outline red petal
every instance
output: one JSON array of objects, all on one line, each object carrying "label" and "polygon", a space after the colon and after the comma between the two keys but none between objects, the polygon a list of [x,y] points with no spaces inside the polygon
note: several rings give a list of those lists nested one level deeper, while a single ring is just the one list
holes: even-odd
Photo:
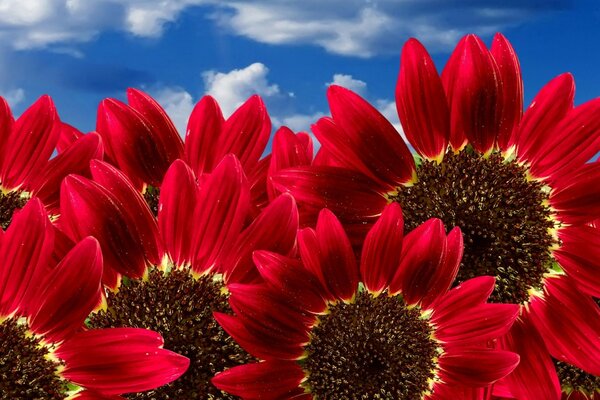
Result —
[{"label": "red petal", "polygon": [[29,320],[29,324],[32,331],[45,337],[48,342],[59,342],[74,333],[82,327],[85,319],[99,302],[101,290],[101,281],[103,268],[102,255],[99,244],[93,237],[88,237],[77,244],[48,276],[32,304],[32,310],[36,311]]},{"label": "red petal", "polygon": [[379,293],[386,289],[400,263],[402,249],[403,233],[403,221],[401,208],[398,203],[391,203],[384,210],[380,218],[370,231],[366,237],[361,255],[360,269],[362,280],[368,290],[375,293]]},{"label": "red petal", "polygon": [[191,114],[188,122],[185,143],[185,159],[197,176],[213,171],[212,170],[224,155],[218,147],[219,140],[222,128],[225,122],[220,108],[215,99],[210,96],[204,96],[196,105]]},{"label": "red petal", "polygon": [[249,191],[247,182],[239,162],[233,155],[228,155],[200,185],[200,193],[196,207],[196,213],[194,219],[195,225],[192,234],[192,242],[196,252],[191,264],[194,271],[201,273],[213,267],[224,246],[234,240],[241,230],[249,205]]},{"label": "red petal", "polygon": [[13,128],[14,122],[14,118],[12,112],[8,103],[4,98],[0,97],[0,171],[2,170],[5,157],[4,152],[5,147],[8,142]]},{"label": "red petal", "polygon": [[390,283],[389,293],[397,293],[401,292],[407,304],[414,304],[418,303],[427,296],[439,297],[446,292],[432,293],[432,290],[438,290],[434,283],[441,279],[438,276],[447,272],[443,267],[447,249],[445,230],[442,221],[438,219],[430,219],[406,235],[403,243],[401,261],[399,266]]},{"label": "red petal", "polygon": [[[310,165],[313,157],[312,141],[309,136],[300,134],[296,135],[286,127],[281,127],[275,134],[272,146],[272,155],[268,169],[267,176],[270,177],[280,170],[291,167]],[[276,197],[279,192],[274,188],[270,179],[268,178],[267,182],[269,195],[271,199]]]},{"label": "red petal", "polygon": [[21,314],[26,313],[33,296],[37,294],[42,281],[45,277],[52,252],[54,243],[54,230],[39,199],[33,198],[20,210],[15,213],[11,224],[0,242],[0,254],[2,261],[2,268],[0,268],[0,318],[9,315],[18,308]]},{"label": "red petal", "polygon": [[58,124],[58,116],[53,102],[49,96],[44,95],[25,111],[16,121],[5,145],[0,178],[3,188],[8,189],[17,188],[41,170],[51,156],[60,135],[60,128]]},{"label": "red petal", "polygon": [[497,137],[498,147],[503,151],[508,150],[514,143],[514,132],[521,119],[523,111],[523,85],[520,65],[515,52],[512,46],[502,34],[497,33],[494,37],[491,49],[491,53],[498,66],[501,95],[500,110],[500,124],[498,138]]},{"label": "red petal", "polygon": [[600,120],[597,116],[600,112],[600,99],[595,99],[568,111],[563,119],[547,133],[547,138],[540,150],[530,159],[531,163],[530,169],[533,176],[540,177],[548,177],[560,174],[563,171],[568,171],[579,167],[591,159],[600,149]]},{"label": "red petal", "polygon": [[58,123],[60,127],[60,135],[56,147],[58,154],[62,153],[64,151],[84,135],[83,133],[74,127],[61,121]]},{"label": "red petal", "polygon": [[[467,35],[460,40],[451,54],[442,72],[441,77],[447,100],[450,107],[450,111],[452,112],[452,105],[456,90],[457,80],[459,76],[463,55],[466,44]],[[455,150],[461,149],[467,142],[464,130],[459,125],[460,121],[455,114],[451,113],[450,118],[451,123],[450,127],[450,141],[451,147]],[[456,126],[460,129],[455,129]]]},{"label": "red petal", "polygon": [[280,292],[300,309],[308,311],[316,314],[324,312],[327,306],[321,283],[306,269],[297,261],[277,254],[265,251],[256,251],[253,255],[253,259],[261,275],[266,282]]},{"label": "red petal", "polygon": [[92,160],[90,163],[90,169],[94,180],[110,192],[116,204],[127,217],[128,229],[137,233],[137,239],[143,247],[145,255],[151,263],[158,264],[162,261],[163,251],[161,240],[159,236],[157,222],[149,208],[147,203],[143,198],[139,192],[135,190],[131,181],[120,171],[108,163],[98,160]]},{"label": "red petal", "polygon": [[508,334],[501,338],[499,342],[502,349],[513,351],[520,355],[520,362],[516,369],[503,380],[514,397],[521,399],[541,399],[556,400],[560,399],[561,388],[554,364],[544,344],[543,340],[530,322],[526,312],[523,316],[518,318]]},{"label": "red petal", "polygon": [[518,157],[522,161],[526,161],[536,157],[546,141],[548,133],[558,124],[568,111],[572,109],[573,105],[575,87],[573,78],[571,74],[566,73],[558,76],[545,85],[536,96],[525,113],[516,133],[516,140]]},{"label": "red petal", "polygon": [[531,320],[544,340],[545,344],[554,358],[574,365],[594,375],[600,375],[600,310],[591,297],[580,293],[574,283],[566,276],[546,278],[545,282],[544,293],[542,297],[533,297],[530,301]]},{"label": "red petal", "polygon": [[198,202],[199,190],[195,177],[191,169],[181,160],[176,160],[167,171],[162,184],[159,202],[158,223],[159,229],[167,251],[174,264],[179,266],[190,265],[193,258],[195,249],[192,239],[192,233],[195,227],[194,220],[194,210]]},{"label": "red petal", "polygon": [[262,325],[260,321],[252,320],[248,318],[236,317],[218,312],[214,312],[214,317],[224,330],[241,346],[249,353],[257,358],[266,359],[278,359],[278,358],[291,360],[300,358],[304,351],[303,346],[308,340],[308,332],[304,332],[304,336],[300,338],[289,337],[293,334],[297,334],[300,332],[289,332],[285,330],[273,331],[271,327]]},{"label": "red petal", "polygon": [[600,177],[600,163],[590,163],[582,166],[576,171],[565,176],[553,185],[554,187],[550,195],[550,203],[553,209],[558,210],[557,219],[569,225],[587,223],[599,217],[600,217],[600,185],[598,185]]},{"label": "red petal", "polygon": [[421,300],[422,307],[427,308],[444,294],[446,293],[453,283],[458,271],[461,262],[464,249],[463,240],[463,236],[460,228],[456,227],[447,235],[446,246],[446,253],[442,260],[440,273],[436,274],[435,279],[431,281],[429,293]]},{"label": "red petal", "polygon": [[171,162],[152,129],[147,123],[146,119],[136,110],[115,99],[105,99],[100,104],[98,109],[96,130],[102,137],[106,143],[106,150],[111,159],[115,160],[120,169],[135,181],[139,180],[157,187],[161,184],[163,177]]},{"label": "red petal", "polygon": [[271,122],[265,106],[261,98],[257,95],[253,95],[232,114],[223,125],[222,131],[220,136],[219,147],[215,150],[223,155],[231,153],[237,156],[245,170],[249,170],[257,163],[267,144],[271,130]]},{"label": "red petal", "polygon": [[324,281],[322,282],[337,299],[348,301],[354,297],[358,288],[359,278],[359,272],[355,257],[350,242],[339,221],[332,212],[324,208],[319,215],[316,228],[316,232],[319,245],[319,259]]},{"label": "red petal", "polygon": [[331,111],[335,125],[338,129],[321,131],[313,129],[322,145],[337,158],[352,163],[353,167],[362,166],[358,171],[388,184],[397,186],[410,181],[414,178],[415,167],[412,155],[395,128],[372,106],[358,95],[347,89],[331,84],[327,93]]},{"label": "red petal", "polygon": [[32,194],[40,198],[43,202],[51,214],[59,214],[59,190],[62,179],[69,174],[89,175],[89,168],[90,160],[97,158],[101,159],[103,155],[103,147],[100,136],[93,132],[83,136],[77,140],[70,146],[49,161],[45,167],[35,179],[27,185]]},{"label": "red petal", "polygon": [[85,390],[77,393],[73,396],[68,398],[68,400],[74,399],[79,400],[115,400],[124,399],[123,397],[116,395],[106,395]]},{"label": "red petal", "polygon": [[[144,249],[134,227],[130,223],[123,210],[116,203],[116,199],[105,189],[96,183],[74,175],[69,175],[63,181],[61,187],[61,228],[73,241],[78,241],[88,236],[93,236],[99,241],[103,253],[105,268],[110,268],[129,277],[142,277],[146,268],[146,258],[144,254]],[[104,278],[102,279],[105,284],[110,283]]]},{"label": "red petal", "polygon": [[576,281],[578,286],[587,293],[595,297],[600,297],[600,262],[600,229],[595,227],[587,226],[580,226],[578,227],[570,227],[563,229],[559,232],[561,247],[554,251],[553,255],[565,272]]},{"label": "red petal", "polygon": [[475,307],[486,302],[493,290],[495,285],[495,279],[490,276],[481,276],[466,281],[447,292],[443,297],[439,298],[433,306],[433,313],[431,317],[432,322],[440,325],[457,317],[466,308]]},{"label": "red petal", "polygon": [[162,107],[151,97],[147,94],[137,89],[131,88],[127,88],[127,94],[128,102],[130,106],[141,114],[146,119],[146,123],[152,131],[154,139],[158,142],[163,152],[163,156],[168,160],[169,164],[175,160],[183,157],[183,143],[179,134],[173,123]]},{"label": "red petal", "polygon": [[396,104],[401,123],[405,134],[411,144],[420,155],[431,160],[441,160],[447,148],[450,134],[450,116],[445,92],[433,61],[422,44],[415,39],[409,39],[403,47],[401,58],[401,63],[396,90]]},{"label": "red petal", "polygon": [[188,359],[170,351],[162,349],[163,341],[159,334],[145,329],[129,328],[110,328],[85,331],[77,334],[59,346],[55,354],[65,361],[65,368],[60,375],[80,386],[108,395],[138,392],[152,389],[168,383],[176,379],[186,371],[189,365]]},{"label": "red petal", "polygon": [[282,170],[273,175],[273,181],[276,188],[282,191],[289,191],[301,205],[306,204],[315,209],[328,208],[341,218],[348,221],[364,220],[367,216],[379,215],[387,203],[381,189],[375,182],[363,175],[343,168],[321,166],[299,167]]},{"label": "red petal", "polygon": [[461,310],[463,311],[451,319],[437,325],[435,333],[437,339],[453,345],[470,346],[476,346],[480,343],[487,343],[488,340],[492,340],[502,336],[509,330],[516,318],[519,312],[519,306],[512,304],[486,304],[488,303]]},{"label": "red petal", "polygon": [[258,161],[253,167],[249,169],[247,175],[250,188],[251,203],[253,208],[251,211],[251,215],[253,216],[259,213],[261,209],[267,206],[270,200],[267,191],[267,175],[271,157],[271,154],[268,155]]},{"label": "red petal", "polygon": [[519,355],[513,352],[488,349],[474,349],[470,350],[463,350],[444,355],[439,359],[440,377],[446,383],[478,387],[486,386],[504,377],[514,370],[519,362]]},{"label": "red petal", "polygon": [[[451,66],[444,70],[442,77],[447,91],[451,114],[451,134],[456,136],[455,132],[462,132],[475,149],[484,154],[491,152],[493,148],[500,129],[500,114],[501,110],[498,106],[501,100],[499,76],[498,67],[484,43],[476,35],[469,35],[458,44],[455,50],[456,56],[451,57],[447,64]],[[452,146],[456,149],[457,139],[451,139]]]},{"label": "red petal", "polygon": [[265,250],[289,256],[295,248],[298,225],[298,213],[294,199],[288,194],[282,194],[266,208],[257,217],[225,251],[222,260],[221,268],[226,282],[251,282],[259,278],[259,274],[252,262],[252,253],[256,250]]},{"label": "red petal", "polygon": [[305,375],[301,368],[296,362],[286,361],[278,361],[272,360],[259,363],[245,365],[233,368],[218,374],[212,379],[212,383],[218,388],[236,396],[240,396],[244,399],[252,399],[275,400],[292,398],[291,394],[296,394],[299,386]]}]

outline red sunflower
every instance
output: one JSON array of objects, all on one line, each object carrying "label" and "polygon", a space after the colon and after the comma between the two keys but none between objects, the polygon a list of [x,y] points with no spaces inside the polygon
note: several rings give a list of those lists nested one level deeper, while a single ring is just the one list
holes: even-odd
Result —
[{"label": "red sunflower", "polygon": [[258,189],[264,185],[265,176],[268,159],[258,161],[266,147],[271,131],[271,122],[261,98],[253,95],[226,120],[217,102],[211,96],[206,96],[197,103],[190,116],[184,143],[172,122],[162,107],[148,95],[137,89],[127,90],[128,104],[112,99],[104,99],[99,106],[97,120],[97,131],[105,141],[107,156],[132,180],[136,187],[142,191],[155,213],[161,185],[165,174],[170,165],[177,159],[184,159],[197,176],[211,172],[226,154],[230,153],[236,155],[250,180],[254,203],[264,205],[264,192]]},{"label": "red sunflower", "polygon": [[107,292],[106,308],[95,313],[89,319],[90,327],[141,327],[155,330],[165,337],[165,347],[191,358],[190,368],[180,379],[164,387],[137,395],[139,399],[173,398],[204,399],[210,396],[222,399],[232,398],[209,383],[215,373],[253,359],[227,335],[213,318],[213,311],[230,312],[227,301],[229,284],[235,282],[255,282],[261,278],[252,261],[252,252],[262,249],[288,254],[294,254],[298,224],[298,217],[293,198],[287,194],[281,195],[252,219],[247,215],[251,206],[249,186],[239,161],[232,155],[228,155],[212,171],[197,178],[191,168],[182,160],[176,160],[166,172],[161,188],[157,221],[151,214],[147,204],[125,175],[107,163],[94,161],[91,168],[94,181],[78,176],[68,176],[63,183],[61,205],[63,213],[61,227],[74,240],[89,235],[97,237],[106,259],[105,276],[124,276],[121,282],[110,280],[118,290]]},{"label": "red sunflower", "polygon": [[[332,116],[320,120],[312,127],[322,147],[312,166],[282,170],[273,177],[277,188],[290,191],[299,202],[305,220],[310,221],[319,207],[329,207],[343,221],[357,243],[387,203],[402,204],[407,229],[412,230],[431,217],[438,217],[448,226],[460,226],[465,235],[465,251],[457,282],[483,275],[496,276],[496,288],[491,298],[495,301],[522,304],[522,322],[534,324],[553,357],[596,375],[600,373],[600,337],[600,315],[589,295],[600,297],[600,264],[597,250],[598,236],[587,224],[600,216],[600,163],[587,163],[600,149],[600,99],[573,107],[574,83],[571,74],[561,75],[546,85],[522,116],[523,93],[519,63],[511,46],[503,36],[497,34],[490,50],[473,34],[460,41],[440,76],[424,47],[414,39],[408,41],[403,50],[396,94],[397,107],[406,137],[419,155],[415,161],[401,137],[384,117],[358,95],[339,87],[330,87],[328,94]],[[543,357],[526,352],[519,367],[509,380],[523,398],[560,398],[560,389],[549,354]],[[533,342],[532,336],[516,336],[506,342],[519,347],[518,341]],[[538,383],[523,387],[529,379]]]},{"label": "red sunflower", "polygon": [[97,240],[87,237],[65,252],[58,263],[53,256],[64,251],[58,249],[61,238],[57,236],[40,200],[33,197],[23,209],[15,214],[12,224],[5,233],[0,230],[0,257],[3,261],[0,267],[0,374],[3,378],[0,384],[0,398],[13,400],[78,398],[97,399],[118,399],[120,394],[148,390],[168,383],[180,376],[188,367],[189,359],[162,348],[163,342],[161,335],[147,330],[134,328],[83,330],[84,320],[100,300],[102,265],[102,256]]},{"label": "red sunflower", "polygon": [[0,226],[5,230],[10,224],[14,211],[23,207],[32,196],[38,197],[43,203],[50,214],[56,217],[58,213],[58,206],[60,182],[68,173],[84,173],[92,158],[101,158],[103,152],[100,138],[95,134],[74,141],[65,147],[64,153],[50,159],[57,144],[63,124],[59,120],[54,104],[49,96],[42,96],[15,121],[8,105],[4,99],[0,98]]},{"label": "red sunflower", "polygon": [[245,349],[263,361],[232,368],[213,378],[215,386],[245,399],[338,399],[347,398],[440,399],[461,398],[466,392],[472,396],[514,369],[520,359],[515,353],[485,347],[487,343],[506,333],[517,316],[519,306],[508,304],[490,304],[486,302],[494,286],[493,277],[481,277],[467,281],[449,291],[461,261],[463,247],[461,231],[456,227],[447,235],[440,219],[431,219],[404,237],[401,211],[397,204],[390,204],[367,235],[359,265],[356,261],[350,242],[337,218],[328,210],[321,211],[315,230],[308,228],[301,230],[298,236],[301,262],[272,252],[260,251],[255,253],[254,259],[266,285],[231,285],[230,304],[236,316],[216,312],[216,319]]}]

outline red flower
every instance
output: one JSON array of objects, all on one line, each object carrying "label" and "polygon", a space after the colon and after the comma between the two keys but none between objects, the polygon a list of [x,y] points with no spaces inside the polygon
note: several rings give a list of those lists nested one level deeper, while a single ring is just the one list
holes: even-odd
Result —
[{"label": "red flower", "polygon": [[97,241],[89,236],[68,250],[57,264],[52,257],[59,252],[64,238],[55,235],[55,229],[50,222],[39,199],[33,197],[22,210],[16,213],[12,224],[5,233],[0,233],[0,254],[3,261],[0,271],[0,371],[5,378],[0,385],[0,397],[14,399],[62,399],[76,392],[82,398],[121,398],[115,395],[147,390],[165,384],[179,377],[188,368],[189,360],[172,352],[162,349],[163,341],[159,334],[142,329],[114,329],[82,330],[84,320],[99,302],[101,293],[102,255]]},{"label": "red flower", "polygon": [[[412,38],[404,46],[396,93],[397,108],[406,137],[419,155],[415,163],[406,145],[388,121],[363,99],[348,90],[333,86],[328,93],[332,117],[319,120],[312,128],[323,147],[312,166],[287,169],[274,175],[275,187],[291,192],[299,202],[305,222],[314,219],[317,207],[327,207],[340,216],[356,244],[387,203],[396,202],[402,205],[407,229],[414,229],[429,218],[438,217],[448,226],[460,226],[465,234],[465,252],[458,276],[458,282],[481,275],[497,276],[493,301],[521,303],[524,322],[533,323],[553,356],[593,374],[600,373],[600,338],[596,335],[582,336],[581,332],[600,332],[600,320],[589,296],[600,297],[599,232],[587,224],[600,217],[600,163],[587,163],[600,149],[600,98],[573,108],[574,84],[570,74],[561,75],[545,86],[522,116],[523,94],[519,63],[511,46],[503,36],[496,35],[490,51],[475,35],[468,35],[460,41],[440,76],[424,47]],[[552,398],[558,398],[560,390],[548,355],[542,366],[523,361],[509,380],[520,387],[531,378],[538,383],[522,387],[524,398],[540,398],[540,393],[553,393]],[[531,363],[543,361],[527,351],[522,358],[532,357]],[[548,372],[538,375],[540,368]]]},{"label": "red flower", "polygon": [[358,266],[348,239],[336,217],[326,209],[321,212],[315,230],[307,228],[299,232],[300,262],[273,252],[261,251],[255,253],[254,260],[267,285],[231,285],[230,305],[237,315],[214,313],[217,320],[245,349],[263,361],[232,368],[218,375],[212,380],[216,386],[244,399],[349,398],[439,399],[456,398],[466,391],[473,392],[503,377],[516,367],[519,357],[512,352],[490,349],[485,345],[506,333],[517,316],[518,305],[485,303],[495,284],[492,277],[473,278],[450,290],[462,256],[462,236],[458,227],[446,235],[442,221],[431,219],[403,237],[403,223],[399,205],[393,204],[385,209],[381,217],[367,235]]},{"label": "red flower", "polygon": [[64,153],[50,159],[59,139],[62,123],[60,122],[51,98],[43,95],[15,121],[8,105],[4,99],[0,99],[0,226],[5,230],[9,225],[14,211],[23,207],[31,196],[39,197],[51,215],[57,216],[58,212],[59,188],[60,182],[68,173],[84,173],[91,158],[102,158],[102,147],[99,136],[93,134],[72,143]]},{"label": "red flower", "polygon": [[209,382],[215,372],[254,359],[235,344],[211,316],[213,311],[230,311],[227,301],[228,284],[232,282],[252,282],[262,279],[251,261],[254,250],[263,249],[288,254],[294,254],[298,221],[294,199],[288,193],[277,197],[254,218],[249,218],[250,190],[240,162],[232,155],[228,155],[212,171],[197,178],[191,168],[182,160],[175,160],[166,173],[161,187],[157,220],[153,218],[140,193],[136,191],[127,177],[115,168],[101,161],[94,161],[91,168],[94,181],[76,176],[66,177],[61,191],[63,212],[61,227],[74,240],[90,234],[98,238],[106,260],[105,277],[127,276],[120,284],[118,279],[106,280],[119,290],[107,293],[107,307],[89,317],[89,325],[93,327],[145,327],[163,334],[167,348],[190,357],[191,365],[187,373],[174,383],[146,394],[153,397],[186,398],[202,398],[206,395],[229,399]]},{"label": "red flower", "polygon": [[268,142],[272,124],[260,96],[252,96],[225,121],[218,104],[212,97],[206,96],[197,103],[189,118],[184,144],[170,119],[160,105],[148,95],[136,89],[127,90],[128,105],[112,98],[102,101],[98,109],[97,130],[106,142],[107,155],[134,183],[137,188],[151,197],[159,197],[151,193],[161,186],[164,176],[172,162],[178,159],[184,159],[197,176],[211,172],[226,154],[235,154],[251,181],[251,188],[257,186],[257,190],[253,190],[253,198],[259,199],[262,195],[258,188],[265,179],[264,169],[268,164],[268,160],[258,162]]}]

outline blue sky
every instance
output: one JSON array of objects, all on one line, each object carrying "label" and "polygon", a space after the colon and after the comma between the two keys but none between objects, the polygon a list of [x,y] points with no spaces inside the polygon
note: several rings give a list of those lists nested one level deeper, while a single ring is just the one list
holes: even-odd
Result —
[{"label": "blue sky", "polygon": [[2,0],[0,4],[0,94],[8,98],[17,116],[41,94],[48,93],[54,98],[62,119],[84,131],[94,130],[97,104],[105,97],[124,98],[126,88],[132,86],[148,91],[163,104],[181,130],[194,104],[207,92],[215,96],[227,114],[252,93],[263,95],[275,125],[286,124],[297,130],[306,128],[327,110],[325,91],[327,84],[336,82],[359,92],[381,109],[387,117],[397,122],[393,98],[401,48],[407,38],[413,36],[425,43],[432,53],[440,70],[458,39],[466,33],[478,33],[488,44],[496,31],[502,31],[513,44],[520,58],[524,76],[526,101],[530,100],[546,81],[563,72],[570,71],[575,75],[577,87],[576,101],[580,103],[600,95],[600,3],[593,0],[325,0],[223,0]]}]

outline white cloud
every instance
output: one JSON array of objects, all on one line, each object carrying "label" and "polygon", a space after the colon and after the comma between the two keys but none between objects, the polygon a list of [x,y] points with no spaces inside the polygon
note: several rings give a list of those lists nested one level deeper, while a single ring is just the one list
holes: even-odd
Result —
[{"label": "white cloud", "polygon": [[241,69],[236,69],[225,73],[212,70],[206,71],[202,74],[204,81],[206,93],[214,97],[218,101],[225,116],[227,117],[249,97],[254,94],[260,95],[263,99],[280,95],[281,93],[278,85],[270,83],[267,78],[269,70],[264,64],[258,62]]},{"label": "white cloud", "polygon": [[0,90],[0,94],[8,103],[11,109],[22,103],[25,98],[25,93],[24,89],[20,88],[14,88],[16,89]]},{"label": "white cloud", "polygon": [[179,133],[183,137],[185,137],[188,120],[195,104],[192,95],[184,89],[172,87],[166,87],[152,92],[151,93],[153,97],[165,110],[175,125]]},{"label": "white cloud", "polygon": [[364,81],[359,80],[352,77],[352,75],[340,74],[334,74],[332,82],[326,83],[326,86],[333,85],[338,85],[353,91],[361,95],[362,97],[366,93],[367,85]]},{"label": "white cloud", "polygon": [[483,35],[527,21],[539,14],[566,7],[572,0],[556,0],[549,2],[538,0],[473,0],[462,2],[450,2],[446,0],[330,0],[306,0],[302,2],[274,0],[79,0],[1,0],[0,5],[0,45],[20,49],[40,48],[57,46],[62,47],[92,40],[104,31],[122,31],[136,36],[155,38],[161,36],[168,25],[176,21],[188,8],[203,5],[214,21],[234,34],[246,37],[259,42],[274,44],[307,44],[319,46],[332,53],[360,57],[369,57],[384,53],[398,53],[403,42],[410,36],[417,36],[433,50],[453,46],[459,37],[468,32],[474,32]]},{"label": "white cloud", "polygon": [[321,112],[316,112],[311,114],[294,114],[288,115],[281,117],[279,125],[284,125],[286,126],[295,132],[310,132],[311,125],[318,121],[317,120],[326,115],[325,113]]}]

